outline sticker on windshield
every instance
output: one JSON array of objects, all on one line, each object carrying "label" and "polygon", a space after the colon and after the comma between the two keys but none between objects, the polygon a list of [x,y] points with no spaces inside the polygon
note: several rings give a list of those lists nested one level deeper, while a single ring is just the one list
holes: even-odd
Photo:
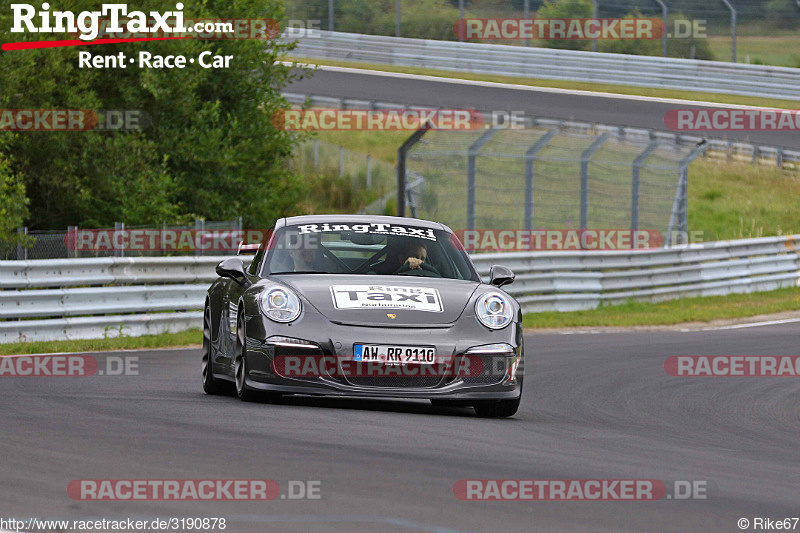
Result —
[{"label": "sticker on windshield", "polygon": [[333,301],[335,309],[401,309],[432,312],[442,312],[443,308],[438,289],[424,287],[374,285],[336,285],[331,287]]},{"label": "sticker on windshield", "polygon": [[429,228],[419,228],[407,226],[383,223],[359,224],[307,224],[298,226],[300,235],[309,234],[314,234],[324,232],[349,232],[365,234],[366,233],[384,235],[397,235],[425,239],[433,241],[437,240],[434,230]]}]

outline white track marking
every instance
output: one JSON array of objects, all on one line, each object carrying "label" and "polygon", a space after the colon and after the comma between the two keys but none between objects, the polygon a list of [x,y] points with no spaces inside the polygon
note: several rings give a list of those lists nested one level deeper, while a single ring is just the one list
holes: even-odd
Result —
[{"label": "white track marking", "polygon": [[601,92],[556,88],[531,86],[527,85],[471,80],[426,75],[392,72],[345,67],[298,63],[282,61],[283,66],[294,66],[316,68],[326,71],[415,80],[504,89],[509,89],[522,91],[559,94],[657,103],[715,108],[753,110],[778,109],[735,104],[728,104],[689,100]]},{"label": "white track marking", "polygon": [[800,318],[795,318],[793,319],[787,319],[761,322],[740,324],[727,326],[704,328],[700,331],[727,330],[769,326],[800,322]]}]

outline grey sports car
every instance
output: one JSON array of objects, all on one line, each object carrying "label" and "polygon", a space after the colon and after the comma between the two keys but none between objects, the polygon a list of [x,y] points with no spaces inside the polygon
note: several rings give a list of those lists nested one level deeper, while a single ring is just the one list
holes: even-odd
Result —
[{"label": "grey sports car", "polygon": [[220,277],[210,286],[205,304],[202,371],[204,391],[211,395],[234,392],[241,400],[276,400],[290,394],[428,399],[436,405],[472,406],[480,417],[509,417],[517,412],[524,383],[522,317],[519,304],[500,287],[514,282],[514,274],[503,266],[492,266],[490,284],[484,284],[455,234],[443,224],[409,218],[345,215],[317,215],[281,219],[261,244],[247,267],[239,256],[223,260],[216,269]]}]

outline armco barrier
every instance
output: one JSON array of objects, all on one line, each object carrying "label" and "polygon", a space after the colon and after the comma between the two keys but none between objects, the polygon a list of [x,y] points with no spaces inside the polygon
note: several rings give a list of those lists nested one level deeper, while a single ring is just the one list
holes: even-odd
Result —
[{"label": "armco barrier", "polygon": [[[205,291],[216,276],[214,269],[220,257],[175,257],[171,258],[114,258],[0,262],[0,293],[0,342],[132,336],[200,328]],[[671,248],[643,251],[530,252],[474,255],[472,260],[485,280],[493,264],[503,264],[515,271],[517,281],[506,289],[520,301],[526,312],[579,310],[632,299],[654,301],[690,296],[702,296],[761,291],[800,285],[800,235],[716,242],[682,248]]]},{"label": "armco barrier", "polygon": [[426,40],[335,32],[306,30],[301,33],[291,31],[284,35],[285,40],[297,42],[297,47],[292,53],[294,57],[353,61],[517,77],[574,81],[698,91],[796,100],[800,100],[800,69],[793,68],[683,59],[490,44]]}]

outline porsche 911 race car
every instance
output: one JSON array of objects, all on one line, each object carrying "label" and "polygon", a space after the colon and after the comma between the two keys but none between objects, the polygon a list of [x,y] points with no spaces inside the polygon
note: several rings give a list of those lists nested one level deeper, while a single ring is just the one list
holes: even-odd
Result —
[{"label": "porsche 911 race car", "polygon": [[342,215],[317,215],[281,219],[259,247],[248,267],[239,256],[223,260],[216,269],[220,278],[211,285],[205,302],[202,371],[204,391],[218,395],[233,389],[241,400],[274,399],[290,394],[428,399],[439,405],[473,406],[478,416],[511,417],[518,410],[523,386],[523,346],[522,317],[519,303],[500,288],[515,281],[513,272],[503,266],[492,266],[490,284],[484,284],[455,234],[443,224],[409,218]]}]

